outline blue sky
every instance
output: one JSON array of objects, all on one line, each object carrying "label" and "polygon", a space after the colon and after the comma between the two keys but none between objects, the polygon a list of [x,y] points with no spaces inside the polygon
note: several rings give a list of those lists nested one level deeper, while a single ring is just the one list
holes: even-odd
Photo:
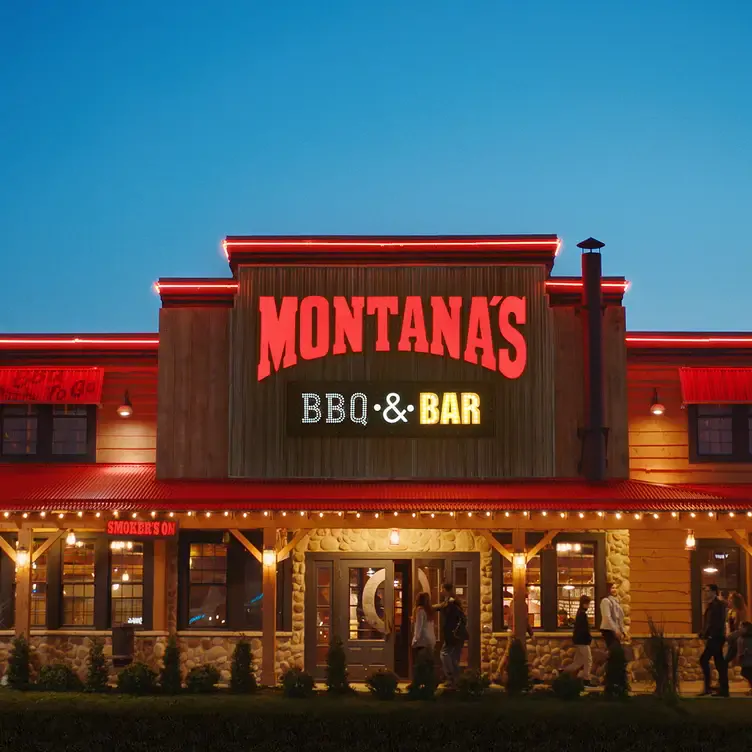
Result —
[{"label": "blue sky", "polygon": [[603,271],[633,280],[627,299],[629,329],[752,330],[747,301],[752,266],[749,220],[752,203],[752,3],[742,0],[715,4],[693,0],[584,2],[555,0],[322,2],[62,2],[0,2],[0,250],[2,261],[0,332],[155,331],[158,303],[150,284],[159,276],[223,276],[228,273],[219,245],[226,234],[281,233],[558,233],[566,242],[556,272],[578,273],[577,242],[591,234],[607,243]]}]

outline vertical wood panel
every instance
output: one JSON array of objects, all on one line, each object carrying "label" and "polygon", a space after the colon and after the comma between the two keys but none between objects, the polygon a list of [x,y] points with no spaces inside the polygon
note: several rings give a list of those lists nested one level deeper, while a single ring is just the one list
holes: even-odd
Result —
[{"label": "vertical wood panel", "polygon": [[626,310],[620,306],[608,306],[604,312],[604,370],[606,410],[605,414],[606,424],[609,428],[607,461],[607,475],[611,478],[625,478],[629,477],[628,454],[627,385],[626,338]]},{"label": "vertical wood panel", "polygon": [[[243,268],[239,270],[240,289],[232,316],[230,474],[243,477],[438,478],[546,477],[553,475],[554,425],[554,366],[551,314],[544,291],[545,270],[541,267],[396,268]],[[256,372],[259,345],[258,296],[315,295],[331,298],[335,295],[395,295],[401,300],[408,295],[420,295],[424,300],[427,327],[430,333],[430,296],[463,295],[463,329],[468,324],[470,296],[518,295],[527,297],[527,322],[522,328],[527,341],[528,357],[526,370],[518,380],[509,380],[497,373],[460,361],[422,354],[397,352],[373,353],[376,323],[374,316],[364,316],[364,353],[332,356],[295,365],[258,382]],[[290,438],[286,436],[285,413],[287,383],[291,381],[456,381],[492,383],[495,387],[496,438],[490,439],[382,439]],[[390,318],[392,347],[396,346],[401,316]]]},{"label": "vertical wood panel", "polygon": [[160,342],[158,390],[159,400],[157,455],[157,475],[162,478],[213,478],[227,476],[228,396],[229,308],[171,308],[160,311]]}]

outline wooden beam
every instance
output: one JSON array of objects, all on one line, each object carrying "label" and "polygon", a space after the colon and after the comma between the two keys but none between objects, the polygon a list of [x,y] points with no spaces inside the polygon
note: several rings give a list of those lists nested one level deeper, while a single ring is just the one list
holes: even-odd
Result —
[{"label": "wooden beam", "polygon": [[[514,638],[525,644],[527,631],[528,617],[526,578],[526,560],[523,566],[515,566],[513,557],[512,569],[513,591]],[[512,543],[515,554],[524,554],[525,542],[525,531],[519,528],[512,531]]]},{"label": "wooden beam", "polygon": [[263,557],[261,552],[237,529],[230,529],[229,532],[256,558],[258,562],[263,563]]},{"label": "wooden beam", "polygon": [[496,539],[491,531],[487,530],[480,530],[479,532],[484,536],[491,546],[493,548],[504,558],[511,563],[513,559],[512,553]]},{"label": "wooden beam", "polygon": [[19,531],[18,543],[20,547],[25,547],[29,552],[29,563],[23,567],[17,567],[16,572],[15,617],[15,636],[25,635],[28,639],[30,634],[32,575],[31,555],[33,551],[33,531],[27,528]]},{"label": "wooden beam", "polygon": [[280,562],[288,558],[291,553],[296,547],[299,544],[310,534],[310,530],[298,530],[290,541],[285,544],[277,553],[277,561]]},{"label": "wooden beam", "polygon": [[527,562],[529,562],[542,550],[550,544],[553,540],[561,531],[559,530],[552,530],[547,532],[543,537],[526,555]]},{"label": "wooden beam", "polygon": [[[275,560],[268,564],[262,564],[262,651],[261,682],[267,686],[275,686],[277,682],[275,667],[276,657],[276,636],[277,614],[276,602],[277,590],[277,564]],[[276,527],[266,527],[263,531],[263,545],[265,550],[274,550],[276,542]]]},{"label": "wooden beam", "polygon": [[37,559],[41,556],[63,535],[63,531],[60,531],[49,536],[32,554],[32,563],[37,561]]},{"label": "wooden beam", "polygon": [[12,562],[16,563],[16,552],[14,548],[10,545],[4,537],[0,536],[0,549],[10,558]]},{"label": "wooden beam", "polygon": [[167,540],[154,540],[153,549],[153,604],[152,629],[156,631],[166,631],[168,628],[167,605]]},{"label": "wooden beam", "polygon": [[741,534],[739,531],[732,529],[725,530],[731,538],[742,548],[744,549],[748,556],[752,557],[752,546],[746,536]]}]

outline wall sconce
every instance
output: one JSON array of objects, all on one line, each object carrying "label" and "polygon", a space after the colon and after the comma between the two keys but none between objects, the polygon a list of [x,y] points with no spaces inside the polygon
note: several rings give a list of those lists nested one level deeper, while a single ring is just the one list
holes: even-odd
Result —
[{"label": "wall sconce", "polygon": [[28,567],[30,561],[29,550],[23,546],[19,546],[16,551],[16,568],[19,569],[23,568]]},{"label": "wall sconce", "polygon": [[133,413],[133,407],[130,399],[128,390],[125,390],[123,402],[117,409],[117,412],[120,417],[125,418],[131,417]]},{"label": "wall sconce", "polygon": [[276,566],[277,561],[276,552],[272,549],[264,549],[262,556],[263,565],[270,568]]},{"label": "wall sconce", "polygon": [[71,546],[75,546],[76,542],[76,537],[74,531],[70,530],[72,531],[69,531],[66,537],[66,545]]},{"label": "wall sconce", "polygon": [[662,416],[665,412],[665,406],[660,402],[657,388],[654,388],[653,393],[652,399],[650,405],[650,411],[652,415],[658,416]]},{"label": "wall sconce", "polygon": [[517,570],[526,570],[527,562],[526,553],[513,553],[513,568]]},{"label": "wall sconce", "polygon": [[393,546],[398,546],[400,543],[400,531],[397,529],[392,529],[389,536],[389,544]]},{"label": "wall sconce", "polygon": [[692,530],[689,530],[686,539],[685,546],[686,550],[695,550],[696,546],[696,542],[694,534]]}]

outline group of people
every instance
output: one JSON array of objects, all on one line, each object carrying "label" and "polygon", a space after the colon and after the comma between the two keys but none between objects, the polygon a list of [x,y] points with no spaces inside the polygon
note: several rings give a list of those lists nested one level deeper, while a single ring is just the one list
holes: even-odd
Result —
[{"label": "group of people", "polygon": [[438,604],[431,604],[430,595],[426,592],[422,592],[417,595],[413,619],[413,627],[412,648],[414,665],[422,660],[433,661],[436,642],[434,615],[437,611],[440,616],[442,643],[440,654],[442,669],[448,686],[453,687],[460,673],[460,663],[463,645],[468,638],[467,618],[461,602],[455,597],[453,584],[445,583],[442,589],[442,601]]},{"label": "group of people", "polygon": [[[703,695],[729,697],[728,667],[738,662],[741,667],[741,672],[752,688],[752,626],[744,598],[739,592],[720,591],[716,584],[708,587],[709,598],[704,612],[701,638],[705,640],[705,648],[700,658],[704,681]],[[449,686],[453,686],[459,674],[462,648],[468,638],[467,619],[461,603],[455,596],[452,584],[448,583],[443,586],[441,603],[432,605],[429,594],[425,592],[418,593],[414,610],[412,647],[414,663],[421,660],[433,660],[436,642],[434,619],[435,611],[440,615],[442,643],[440,654],[442,668]],[[592,684],[591,672],[593,663],[591,645],[593,640],[588,612],[592,600],[588,595],[581,595],[575,618],[572,637],[575,652],[573,660],[564,670],[575,676],[581,674],[586,684]],[[600,631],[608,650],[621,643],[625,634],[624,612],[618,598],[616,583],[609,583],[607,593],[600,603]],[[514,631],[510,609],[509,642],[498,669],[501,675],[507,662]],[[719,686],[715,692],[711,687],[710,660],[714,662],[718,674]],[[527,624],[527,633],[532,636],[532,629]]]}]

